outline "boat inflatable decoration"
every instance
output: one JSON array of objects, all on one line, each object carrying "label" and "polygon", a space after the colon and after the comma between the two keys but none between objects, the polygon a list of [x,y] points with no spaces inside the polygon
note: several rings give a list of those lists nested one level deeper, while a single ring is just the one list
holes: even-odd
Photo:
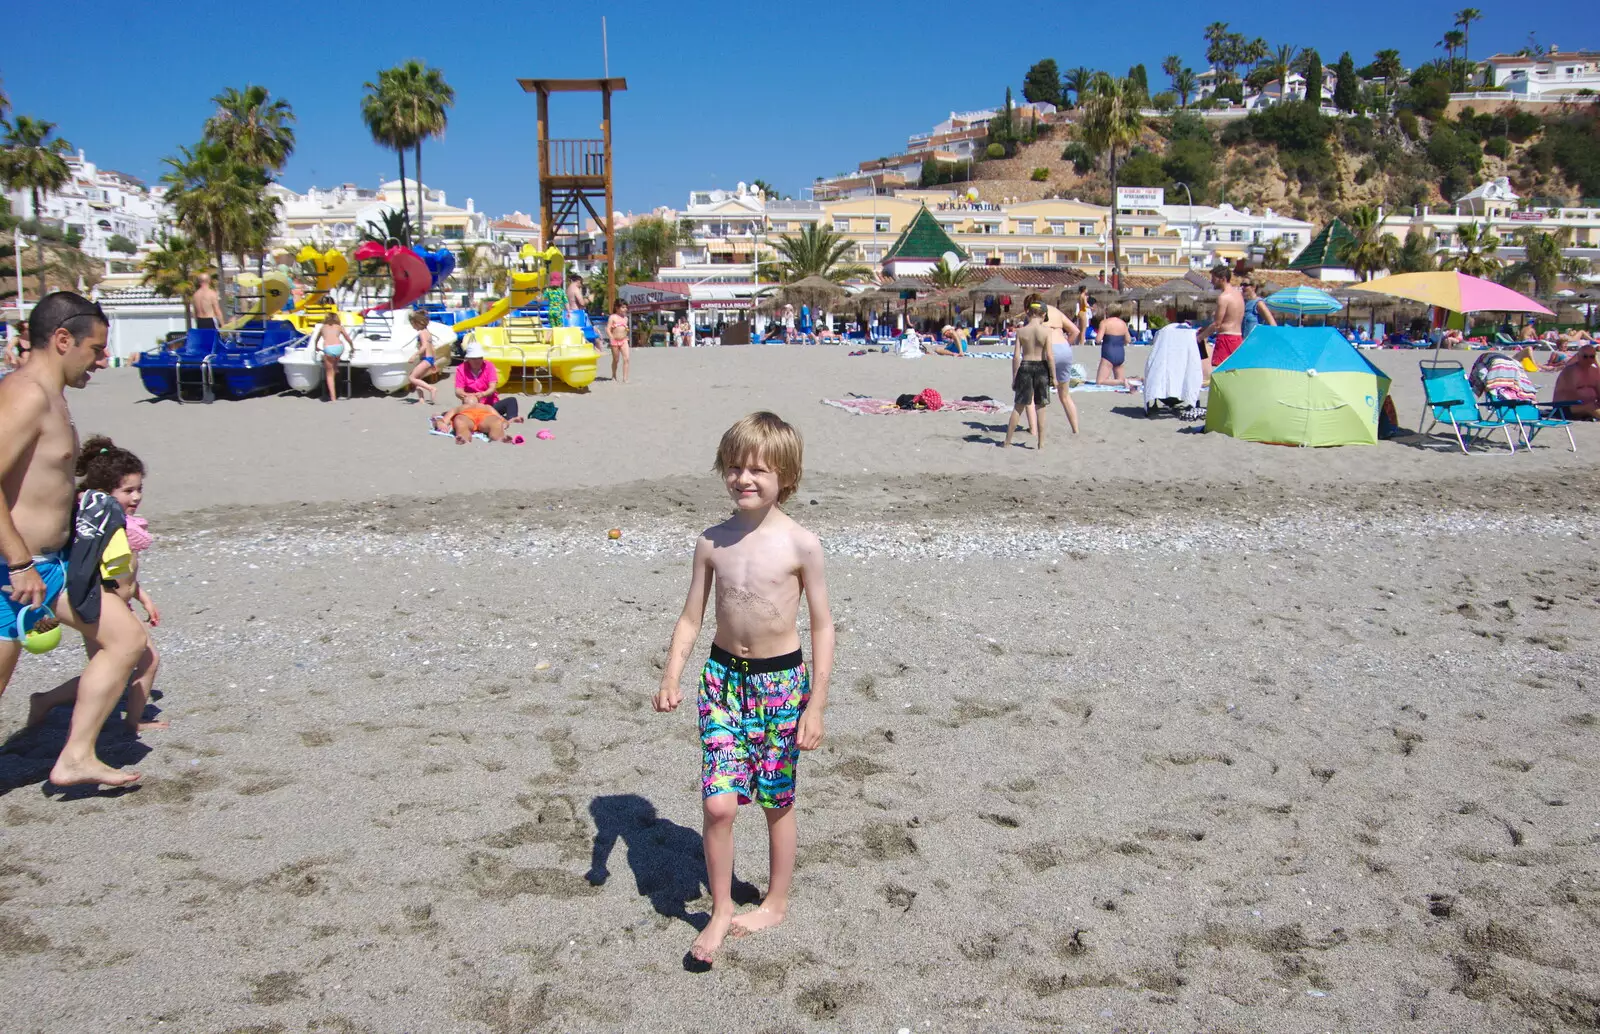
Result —
[{"label": "boat inflatable decoration", "polygon": [[388,247],[378,242],[371,241],[361,244],[352,255],[356,261],[380,260],[388,265],[395,290],[389,303],[364,310],[363,314],[403,309],[424,296],[432,287],[432,279],[425,261],[411,248],[397,245]]},{"label": "boat inflatable decoration", "polygon": [[430,290],[435,289],[454,272],[456,264],[455,255],[446,247],[442,246],[436,249],[428,249],[415,245],[412,250],[423,259],[430,276]]}]

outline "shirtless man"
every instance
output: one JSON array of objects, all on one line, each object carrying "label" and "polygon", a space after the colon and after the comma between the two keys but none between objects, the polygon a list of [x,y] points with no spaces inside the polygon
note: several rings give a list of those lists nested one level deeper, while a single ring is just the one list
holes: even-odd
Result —
[{"label": "shirtless man", "polygon": [[1590,420],[1600,420],[1600,368],[1597,364],[1595,342],[1589,341],[1582,344],[1573,358],[1566,363],[1557,377],[1552,395],[1553,401],[1572,401],[1576,403],[1568,409],[1572,417]]},{"label": "shirtless man", "polygon": [[[1078,412],[1069,391],[1061,389],[1060,385],[1069,381],[1072,362],[1072,346],[1082,342],[1084,334],[1081,327],[1056,307],[1046,304],[1044,324],[1049,333],[1057,385],[1057,392],[1073,434],[1079,433],[1079,421]],[[1025,301],[1025,306],[1042,299],[1037,295],[1030,295]]]},{"label": "shirtless man", "polygon": [[65,386],[85,387],[93,371],[106,367],[107,319],[98,306],[71,292],[59,292],[45,296],[30,316],[30,357],[26,366],[0,382],[0,485],[6,506],[0,512],[0,550],[7,568],[0,586],[0,691],[8,682],[21,651],[20,635],[47,615],[42,607],[82,634],[93,655],[82,672],[68,739],[48,777],[57,786],[88,784],[126,785],[139,779],[139,772],[114,770],[96,757],[95,742],[147,645],[146,633],[126,603],[112,593],[102,593],[100,620],[88,624],[73,613],[66,590],[66,551],[72,535],[75,493],[73,477],[79,442],[64,395]]},{"label": "shirtless man", "polygon": [[[1242,326],[1244,303],[1242,293],[1231,284],[1232,269],[1224,264],[1213,268],[1210,275],[1213,286],[1220,291],[1213,320],[1197,332],[1196,338],[1202,361],[1202,384],[1209,384],[1212,370],[1223,363],[1243,341]],[[1215,346],[1208,359],[1206,342],[1214,333],[1216,337]]]},{"label": "shirtless man", "polygon": [[218,293],[211,285],[209,274],[201,273],[197,279],[197,284],[192,297],[192,306],[197,329],[219,329],[223,322],[223,314]]},{"label": "shirtless man", "polygon": [[1011,447],[1018,421],[1025,413],[1036,437],[1036,448],[1042,451],[1044,439],[1043,417],[1049,401],[1049,387],[1058,386],[1052,351],[1050,329],[1045,325],[1046,308],[1043,303],[1036,301],[1027,306],[1028,321],[1018,332],[1012,360],[1013,376],[1014,408],[1009,420],[1004,447]]}]

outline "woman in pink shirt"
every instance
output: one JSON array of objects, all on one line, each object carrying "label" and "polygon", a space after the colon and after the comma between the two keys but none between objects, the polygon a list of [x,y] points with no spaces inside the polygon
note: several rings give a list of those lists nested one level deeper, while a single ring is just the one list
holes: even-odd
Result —
[{"label": "woman in pink shirt", "polygon": [[493,407],[504,419],[513,420],[518,416],[518,404],[514,398],[503,398],[498,395],[497,388],[499,377],[496,367],[484,358],[483,347],[473,340],[465,346],[465,362],[455,368],[454,381],[456,397],[465,405],[479,403]]}]

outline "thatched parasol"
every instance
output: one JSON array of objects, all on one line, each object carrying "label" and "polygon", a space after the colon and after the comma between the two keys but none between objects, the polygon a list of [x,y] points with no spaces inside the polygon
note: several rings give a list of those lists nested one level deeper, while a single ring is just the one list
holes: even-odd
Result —
[{"label": "thatched parasol", "polygon": [[782,285],[778,292],[787,304],[809,305],[813,310],[826,307],[831,303],[843,298],[848,293],[842,286],[821,276],[813,274],[796,281]]}]

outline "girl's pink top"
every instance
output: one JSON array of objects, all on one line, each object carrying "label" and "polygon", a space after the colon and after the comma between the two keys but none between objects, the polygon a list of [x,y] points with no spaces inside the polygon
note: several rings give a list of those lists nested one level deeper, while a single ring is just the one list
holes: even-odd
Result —
[{"label": "girl's pink top", "polygon": [[126,534],[130,548],[137,553],[147,550],[153,544],[153,538],[148,529],[148,522],[145,518],[135,515],[130,515],[125,518]]},{"label": "girl's pink top", "polygon": [[491,361],[484,360],[479,374],[475,377],[470,370],[470,363],[464,362],[455,369],[455,384],[459,390],[472,393],[487,393],[482,402],[492,405],[499,399],[495,391],[498,381],[498,373]]}]

